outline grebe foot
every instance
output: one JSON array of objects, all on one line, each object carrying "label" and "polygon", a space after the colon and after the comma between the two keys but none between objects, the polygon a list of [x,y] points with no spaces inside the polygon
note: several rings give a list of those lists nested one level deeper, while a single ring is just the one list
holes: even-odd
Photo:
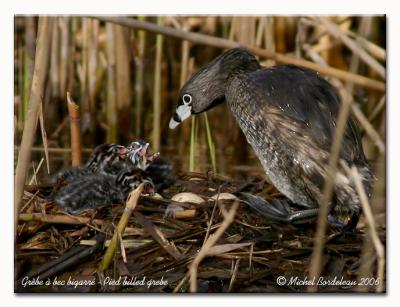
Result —
[{"label": "grebe foot", "polygon": [[310,222],[315,220],[318,214],[318,208],[307,209],[303,210],[296,211],[292,211],[290,206],[291,202],[287,200],[282,200],[276,199],[266,200],[258,196],[255,196],[251,194],[243,192],[239,194],[242,196],[241,199],[252,208],[256,210],[266,218],[272,222],[279,223],[291,223],[296,225],[303,224]]},{"label": "grebe foot", "polygon": [[242,192],[238,194],[242,197],[239,198],[252,208],[258,212],[266,218],[272,222],[282,223],[286,223],[290,222],[290,209],[287,203],[276,199],[270,200],[265,200],[264,198],[247,193]]}]

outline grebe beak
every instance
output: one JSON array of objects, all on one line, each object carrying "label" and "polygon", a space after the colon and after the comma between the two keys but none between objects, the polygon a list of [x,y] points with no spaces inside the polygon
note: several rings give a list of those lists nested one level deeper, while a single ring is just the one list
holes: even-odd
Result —
[{"label": "grebe beak", "polygon": [[192,106],[183,104],[178,106],[174,115],[170,120],[169,124],[169,128],[172,129],[176,128],[179,124],[191,116],[192,113],[191,112]]}]

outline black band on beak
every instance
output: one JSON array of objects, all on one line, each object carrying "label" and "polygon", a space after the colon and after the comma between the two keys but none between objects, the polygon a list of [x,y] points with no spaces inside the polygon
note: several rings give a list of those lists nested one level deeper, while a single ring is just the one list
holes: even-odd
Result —
[{"label": "black band on beak", "polygon": [[173,118],[176,122],[180,123],[181,121],[181,119],[179,115],[175,112],[173,116]]}]

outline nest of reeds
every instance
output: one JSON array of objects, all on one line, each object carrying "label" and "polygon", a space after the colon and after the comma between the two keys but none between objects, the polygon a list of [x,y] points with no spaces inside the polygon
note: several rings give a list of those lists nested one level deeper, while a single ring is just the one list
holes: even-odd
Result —
[{"label": "nest of reeds", "polygon": [[[312,223],[301,226],[283,225],[274,225],[233,196],[242,191],[273,197],[282,197],[271,185],[261,178],[250,181],[236,181],[210,173],[184,173],[179,176],[175,184],[163,193],[163,197],[141,196],[123,231],[119,233],[117,225],[126,210],[125,204],[117,204],[107,208],[87,210],[77,216],[68,215],[48,198],[49,190],[38,186],[29,186],[25,188],[18,226],[18,242],[16,252],[16,292],[178,292],[305,292],[311,281],[307,278],[310,258],[313,248],[313,240],[316,226]],[[318,291],[327,292],[352,292],[360,286],[360,275],[363,242],[368,235],[362,219],[357,229],[350,233],[341,233],[329,230],[324,252],[322,270]],[[113,236],[117,238],[115,252],[111,256],[109,265],[104,266],[104,259]],[[376,259],[372,255],[369,259],[369,268],[376,269]],[[379,231],[380,239],[385,243],[385,228],[381,227]],[[370,284],[368,291],[374,291]],[[369,277],[368,283],[375,282]]]}]

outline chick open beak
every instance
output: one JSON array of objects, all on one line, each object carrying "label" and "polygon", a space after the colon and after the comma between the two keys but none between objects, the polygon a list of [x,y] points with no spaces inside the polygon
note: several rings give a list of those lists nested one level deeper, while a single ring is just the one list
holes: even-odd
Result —
[{"label": "chick open beak", "polygon": [[176,127],[182,122],[191,116],[191,112],[192,108],[190,105],[186,105],[182,104],[184,105],[179,105],[173,117],[170,119],[169,126],[170,129],[174,129]]},{"label": "chick open beak", "polygon": [[139,152],[139,153],[144,159],[145,163],[150,162],[150,163],[161,154],[158,152],[152,154],[149,148],[149,143],[147,143]]},{"label": "chick open beak", "polygon": [[148,147],[149,147],[149,143],[145,143],[147,144],[141,148],[139,152],[141,154],[139,155],[145,156],[147,155]]},{"label": "chick open beak", "polygon": [[127,148],[123,147],[119,149],[118,149],[117,153],[120,158],[123,159],[127,158],[128,150]]}]

